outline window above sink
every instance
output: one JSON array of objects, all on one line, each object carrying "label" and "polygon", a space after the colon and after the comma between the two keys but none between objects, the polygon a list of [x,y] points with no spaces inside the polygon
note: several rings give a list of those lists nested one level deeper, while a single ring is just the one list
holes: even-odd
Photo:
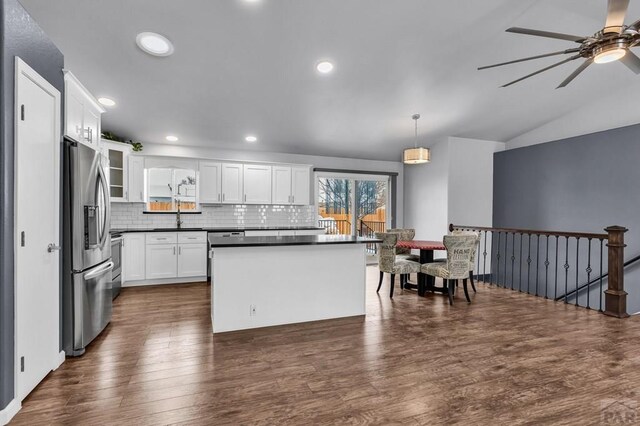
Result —
[{"label": "window above sink", "polygon": [[146,170],[147,182],[147,186],[146,213],[176,213],[179,207],[181,213],[199,213],[200,209],[198,201],[198,189],[197,174],[195,170],[178,168],[162,167],[154,167]]}]

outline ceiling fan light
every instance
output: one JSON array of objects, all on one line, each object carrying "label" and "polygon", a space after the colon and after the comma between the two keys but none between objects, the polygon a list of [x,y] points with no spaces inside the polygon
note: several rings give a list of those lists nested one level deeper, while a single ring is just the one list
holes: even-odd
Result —
[{"label": "ceiling fan light", "polygon": [[626,49],[621,47],[617,47],[610,49],[601,51],[595,55],[594,60],[595,63],[602,64],[612,62],[620,59],[626,55]]},{"label": "ceiling fan light", "polygon": [[428,148],[419,147],[415,148],[409,148],[404,150],[403,155],[403,162],[406,164],[421,164],[430,162],[430,151]]}]

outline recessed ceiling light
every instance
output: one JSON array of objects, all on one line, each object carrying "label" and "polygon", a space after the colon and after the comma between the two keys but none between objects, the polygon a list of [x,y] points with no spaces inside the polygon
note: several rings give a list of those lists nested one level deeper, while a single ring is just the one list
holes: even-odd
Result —
[{"label": "recessed ceiling light", "polygon": [[325,74],[329,73],[334,69],[334,65],[331,62],[327,61],[323,61],[318,63],[316,67],[319,72]]},{"label": "recessed ceiling light", "polygon": [[165,37],[159,34],[151,32],[142,32],[137,35],[136,40],[138,47],[148,54],[156,56],[169,56],[174,52],[174,48],[171,42]]},{"label": "recessed ceiling light", "polygon": [[113,100],[109,98],[103,97],[101,97],[97,99],[99,103],[105,106],[112,107],[116,105],[116,102]]},{"label": "recessed ceiling light", "polygon": [[167,136],[166,135],[166,140],[171,142],[175,142],[178,141],[178,137],[171,135]]},{"label": "recessed ceiling light", "polygon": [[246,142],[252,142],[250,143],[257,142],[257,137],[252,135],[248,135],[250,136],[246,136],[245,139]]}]

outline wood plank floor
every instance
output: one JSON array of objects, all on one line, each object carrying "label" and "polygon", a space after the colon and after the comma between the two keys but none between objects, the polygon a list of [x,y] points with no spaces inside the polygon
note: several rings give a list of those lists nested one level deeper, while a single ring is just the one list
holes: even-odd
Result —
[{"label": "wood plank floor", "polygon": [[388,298],[388,277],[379,296],[375,293],[378,274],[376,267],[368,267],[367,316],[225,334],[213,336],[210,329],[209,287],[205,284],[126,288],[115,302],[113,322],[80,359],[69,359],[28,397],[12,424],[87,424],[149,425],[168,424],[220,425],[231,424],[387,424],[599,424],[602,399],[640,401],[640,317],[618,320],[579,308],[481,284],[471,306],[459,295],[451,308],[443,295],[428,295],[425,299],[397,289],[393,302]]}]

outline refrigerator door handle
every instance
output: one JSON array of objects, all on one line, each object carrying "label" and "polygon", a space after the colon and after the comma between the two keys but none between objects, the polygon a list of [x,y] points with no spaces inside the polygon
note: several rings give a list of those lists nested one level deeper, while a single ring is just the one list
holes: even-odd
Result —
[{"label": "refrigerator door handle", "polygon": [[108,183],[106,179],[104,171],[101,165],[99,165],[98,172],[98,177],[103,188],[103,193],[106,194],[104,227],[103,232],[101,244],[100,243],[102,250],[106,246],[108,237],[111,235],[109,233],[111,217],[110,199],[110,195]]},{"label": "refrigerator door handle", "polygon": [[113,261],[108,261],[108,262],[104,264],[92,269],[83,275],[85,280],[90,280],[96,278],[113,269],[114,265]]}]

